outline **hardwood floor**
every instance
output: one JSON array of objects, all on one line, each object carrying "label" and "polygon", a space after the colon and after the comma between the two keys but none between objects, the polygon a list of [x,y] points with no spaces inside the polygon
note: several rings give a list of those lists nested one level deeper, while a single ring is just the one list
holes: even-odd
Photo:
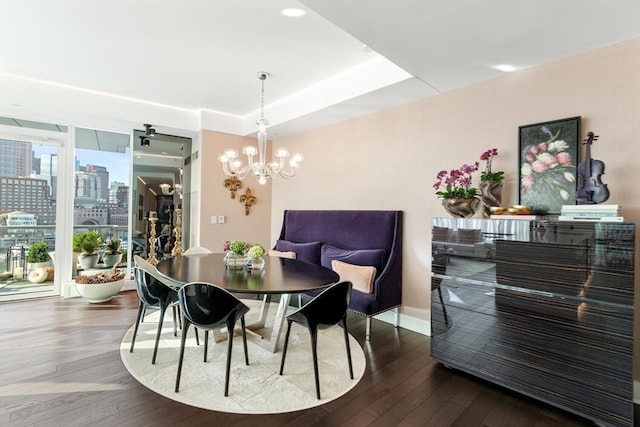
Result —
[{"label": "hardwood floor", "polygon": [[181,404],[156,394],[139,384],[123,366],[119,353],[119,344],[126,330],[134,323],[138,301],[135,291],[122,292],[109,303],[89,304],[80,299],[46,298],[0,304],[0,426],[206,426],[294,426],[307,425],[330,426],[484,426],[488,427],[525,426],[588,426],[590,422],[554,408],[446,368],[429,356],[429,337],[374,320],[371,343],[364,341],[364,322],[361,316],[349,315],[349,330],[364,348],[367,359],[367,369],[364,377],[352,391],[339,399],[309,410],[276,415],[242,415],[213,412]]}]

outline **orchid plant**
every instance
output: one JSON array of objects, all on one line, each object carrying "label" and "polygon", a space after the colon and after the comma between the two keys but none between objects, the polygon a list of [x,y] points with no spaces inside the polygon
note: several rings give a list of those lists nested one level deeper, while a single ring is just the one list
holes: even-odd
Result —
[{"label": "orchid plant", "polygon": [[504,172],[502,171],[492,172],[492,158],[498,154],[497,148],[493,148],[486,151],[481,154],[480,159],[481,160],[486,162],[485,170],[481,174],[480,181],[499,181],[504,179]]},{"label": "orchid plant", "polygon": [[478,190],[472,187],[472,173],[477,171],[480,163],[476,162],[472,165],[464,164],[460,167],[449,171],[445,170],[441,170],[437,175],[437,180],[432,187],[436,190],[436,196],[444,199],[459,198],[463,198],[467,199],[475,197]]}]

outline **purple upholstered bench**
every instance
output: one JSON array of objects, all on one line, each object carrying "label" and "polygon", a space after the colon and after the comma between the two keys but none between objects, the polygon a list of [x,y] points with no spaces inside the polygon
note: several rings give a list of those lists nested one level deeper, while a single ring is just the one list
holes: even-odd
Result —
[{"label": "purple upholstered bench", "polygon": [[357,287],[355,283],[349,306],[349,310],[366,316],[366,339],[369,340],[371,327],[371,317],[388,310],[396,309],[395,326],[397,327],[397,308],[401,305],[402,289],[402,211],[336,210],[285,210],[281,232],[274,249],[283,252],[296,252],[296,259],[322,265],[335,270],[341,275],[341,279],[352,274],[371,278],[369,282]]}]

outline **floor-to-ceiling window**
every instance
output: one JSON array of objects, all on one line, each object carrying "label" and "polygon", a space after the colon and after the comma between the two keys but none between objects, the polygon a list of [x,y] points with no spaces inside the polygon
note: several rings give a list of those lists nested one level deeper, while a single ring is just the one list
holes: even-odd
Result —
[{"label": "floor-to-ceiling window", "polygon": [[[74,232],[83,229],[94,229],[100,232],[105,241],[109,239],[125,240],[129,234],[131,170],[130,134],[28,121],[2,117],[0,123],[0,230],[0,299],[40,296],[51,294],[68,296],[72,294],[72,278],[76,271],[71,250],[71,242]],[[37,242],[45,242],[52,258],[46,269],[49,274],[43,282],[34,282],[35,276],[30,277],[29,249]]]},{"label": "floor-to-ceiling window", "polygon": [[[102,246],[98,248],[99,259],[96,268],[110,268],[109,263],[103,263],[104,248],[109,241],[126,241],[129,233],[130,212],[129,205],[131,187],[130,178],[131,164],[130,135],[100,130],[81,128],[75,128],[74,174],[73,179],[73,223],[74,233],[95,230],[101,235]],[[121,267],[127,267],[127,257],[125,253]],[[72,276],[77,274],[72,270]]]},{"label": "floor-to-ceiling window", "polygon": [[57,210],[59,198],[58,164],[60,159],[64,154],[63,146],[68,137],[66,126],[1,118],[0,149],[0,300],[59,294],[61,287],[61,280],[56,280],[55,274]]}]

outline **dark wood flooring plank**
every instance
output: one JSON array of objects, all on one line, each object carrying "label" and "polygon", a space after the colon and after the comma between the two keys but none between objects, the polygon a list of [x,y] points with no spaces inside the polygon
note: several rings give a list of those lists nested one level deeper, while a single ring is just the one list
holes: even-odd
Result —
[{"label": "dark wood flooring plank", "polygon": [[309,410],[273,415],[244,415],[215,412],[180,404],[146,389],[127,372],[120,359],[119,348],[122,337],[135,320],[138,303],[136,292],[119,293],[110,303],[91,305],[80,299],[46,298],[0,304],[0,425],[15,426],[73,427],[206,426],[242,427],[319,426],[465,426],[500,427],[513,425],[524,426],[590,426],[588,421],[560,410],[442,366],[429,355],[429,337],[373,319],[371,342],[364,340],[364,317],[349,313],[349,330],[364,349],[367,365],[364,376],[354,389],[339,399]]}]

